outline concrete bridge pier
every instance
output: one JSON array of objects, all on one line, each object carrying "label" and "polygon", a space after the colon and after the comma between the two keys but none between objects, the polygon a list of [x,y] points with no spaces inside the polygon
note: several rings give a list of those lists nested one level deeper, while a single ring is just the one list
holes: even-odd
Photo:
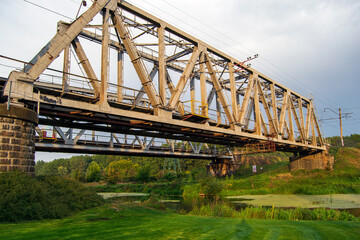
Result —
[{"label": "concrete bridge pier", "polygon": [[0,104],[0,172],[3,172],[13,170],[18,170],[34,175],[35,171],[34,167],[35,165],[35,128],[38,123],[38,117],[36,112],[20,106],[11,105],[8,110],[7,104]]},{"label": "concrete bridge pier", "polygon": [[325,169],[332,170],[333,168],[334,161],[334,157],[329,154],[327,150],[313,154],[309,155],[304,155],[306,156],[299,154],[298,156],[294,155],[293,157],[290,157],[290,171],[293,171],[303,169],[307,170],[320,169]]},{"label": "concrete bridge pier", "polygon": [[235,166],[234,163],[233,158],[228,156],[223,156],[225,157],[219,157],[213,160],[207,167],[207,171],[212,175],[217,177],[221,177],[233,174],[235,170]]}]

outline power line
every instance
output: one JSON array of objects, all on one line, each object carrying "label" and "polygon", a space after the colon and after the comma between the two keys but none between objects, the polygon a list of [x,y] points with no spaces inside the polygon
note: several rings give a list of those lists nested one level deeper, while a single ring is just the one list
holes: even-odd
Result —
[{"label": "power line", "polygon": [[65,15],[50,9],[37,4],[29,1],[27,0],[23,0],[23,1],[33,5],[40,8],[53,13],[63,17],[67,18],[71,20],[75,20],[74,19]]},{"label": "power line", "polygon": [[[310,88],[304,84],[303,84],[297,79],[289,73],[285,71],[267,59],[262,56],[259,57],[264,60],[266,62],[279,70],[290,77],[296,81],[287,81],[287,78],[285,78],[269,67],[268,67],[263,63],[259,61],[255,61],[257,62],[261,65],[268,69],[269,69],[279,77],[285,82],[288,84],[293,85],[297,88],[299,88],[306,93],[310,94],[307,89],[311,90],[319,96],[319,98],[323,99],[325,101],[322,101],[318,99],[316,100],[321,102],[325,105],[330,107],[329,102],[331,102],[336,105],[338,104],[336,104],[316,90]],[[203,25],[219,34],[223,37],[228,39],[235,43],[236,43],[237,47],[239,45],[251,52],[255,53],[254,51],[250,49],[217,30],[198,19],[189,14],[173,5],[163,0],[160,0],[163,2],[169,5],[174,8],[190,17]],[[219,41],[224,44],[228,44],[222,40],[215,38],[214,35],[211,35],[197,28],[192,25],[186,23],[186,25],[188,25],[197,30]],[[170,16],[183,22],[183,20],[178,18],[171,15],[167,12],[158,7],[143,0],[141,0],[147,4],[156,8]],[[241,50],[237,48],[236,48],[231,45],[229,47],[243,54],[246,54]]]}]

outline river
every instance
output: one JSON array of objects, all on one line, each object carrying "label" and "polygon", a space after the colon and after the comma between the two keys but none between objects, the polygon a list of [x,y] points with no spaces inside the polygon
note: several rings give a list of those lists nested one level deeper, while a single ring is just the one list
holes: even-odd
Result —
[{"label": "river", "polygon": [[[285,208],[307,208],[311,209],[318,208],[327,208],[332,209],[345,210],[357,217],[360,217],[360,194],[342,194],[320,195],[283,194],[280,195],[270,194],[268,195],[246,195],[222,197],[217,201],[224,201],[234,206],[237,210],[249,206],[255,206]],[[160,201],[164,203],[166,207],[178,211],[183,211],[187,212],[191,211],[194,206],[200,206],[208,203],[214,199],[208,198],[200,198],[185,199],[181,196],[167,196],[162,198]],[[116,197],[120,198],[124,201],[142,201],[148,198],[149,194],[137,193],[97,193],[106,199]]]}]

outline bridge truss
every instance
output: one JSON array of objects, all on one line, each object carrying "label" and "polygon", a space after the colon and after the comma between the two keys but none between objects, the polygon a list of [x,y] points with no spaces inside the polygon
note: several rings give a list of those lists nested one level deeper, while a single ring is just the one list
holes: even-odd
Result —
[{"label": "bridge truss", "polygon": [[[326,150],[312,101],[284,86],[238,60],[146,12],[124,1],[116,0],[99,0],[93,2],[92,6],[72,23],[59,22],[56,34],[44,48],[20,71],[12,71],[4,88],[4,94],[10,105],[21,104],[38,111],[39,124],[36,147],[36,151],[49,151],[167,156],[211,158],[226,154],[231,155],[232,150],[251,144],[260,144],[270,141],[275,145],[276,150],[310,154]],[[43,134],[47,128],[50,133]]]}]

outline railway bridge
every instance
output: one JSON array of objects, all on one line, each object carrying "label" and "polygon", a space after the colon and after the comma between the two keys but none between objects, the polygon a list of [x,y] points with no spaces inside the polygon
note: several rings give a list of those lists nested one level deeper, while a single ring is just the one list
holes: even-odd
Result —
[{"label": "railway bridge", "polygon": [[313,102],[252,68],[244,61],[238,60],[139,8],[121,0],[97,0],[80,16],[70,23],[59,21],[56,27],[56,34],[30,62],[23,62],[3,56],[0,57],[23,63],[22,70],[12,71],[7,78],[2,79],[3,84],[0,109],[1,140],[0,171],[19,169],[30,173],[34,171],[34,151],[135,155],[212,159],[218,166],[233,159],[234,155],[249,153],[249,149],[261,151],[285,151],[294,153],[293,168],[312,167],[326,168],[330,163]]}]

